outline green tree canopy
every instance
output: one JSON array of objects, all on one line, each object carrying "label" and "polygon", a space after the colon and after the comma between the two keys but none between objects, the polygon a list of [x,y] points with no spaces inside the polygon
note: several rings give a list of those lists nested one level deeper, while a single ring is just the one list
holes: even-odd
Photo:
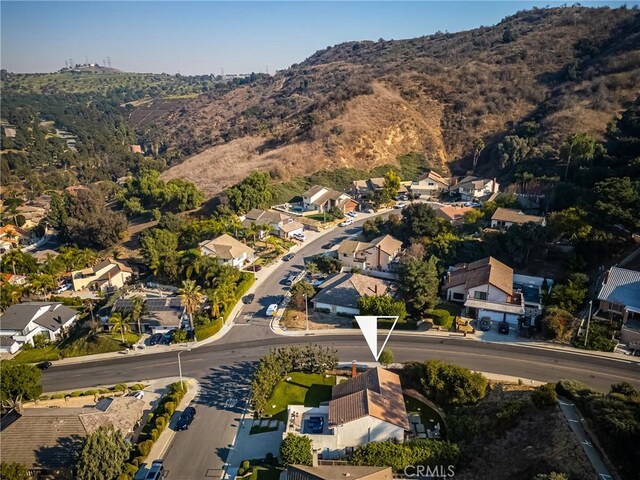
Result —
[{"label": "green tree canopy", "polygon": [[130,452],[130,448],[119,431],[110,426],[101,426],[87,437],[79,459],[77,478],[80,480],[116,480],[123,472]]},{"label": "green tree canopy", "polygon": [[35,366],[28,364],[20,364],[10,361],[3,361],[1,364],[0,389],[0,397],[3,409],[19,408],[23,401],[37,399],[42,392],[41,379],[41,371]]},{"label": "green tree canopy", "polygon": [[358,299],[358,307],[362,315],[387,316],[398,316],[398,322],[404,322],[407,313],[405,303],[399,300],[394,300],[390,295],[374,295],[370,296],[363,296]]},{"label": "green tree canopy", "polygon": [[474,404],[481,400],[486,395],[487,381],[483,375],[460,366],[446,363],[439,360],[431,360],[423,363],[413,362],[405,365],[406,372],[413,381],[421,385],[424,394],[429,398],[442,405],[461,405]]},{"label": "green tree canopy", "polygon": [[254,208],[258,208],[266,206],[272,197],[272,193],[269,187],[270,178],[269,173],[254,171],[237,185],[233,186],[226,191],[230,206],[236,213],[245,213]]},{"label": "green tree canopy", "polygon": [[29,480],[32,478],[29,474],[29,472],[25,466],[19,463],[2,461],[0,464],[0,477],[4,480]]},{"label": "green tree canopy", "polygon": [[292,464],[305,465],[312,465],[312,460],[311,439],[307,436],[290,433],[283,439],[280,448],[280,455],[283,465],[287,466]]},{"label": "green tree canopy", "polygon": [[437,304],[439,283],[438,274],[436,266],[436,257],[431,257],[427,262],[415,257],[405,257],[400,262],[398,287],[403,297],[410,312],[419,316],[425,310],[432,308]]},{"label": "green tree canopy", "polygon": [[175,233],[162,229],[153,229],[144,233],[141,240],[142,254],[147,264],[155,276],[172,281],[177,278],[178,268],[178,237]]}]

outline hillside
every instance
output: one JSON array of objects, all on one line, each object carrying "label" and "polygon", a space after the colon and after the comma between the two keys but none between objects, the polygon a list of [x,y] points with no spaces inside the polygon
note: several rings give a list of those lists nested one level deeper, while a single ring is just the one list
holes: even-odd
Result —
[{"label": "hillside", "polygon": [[486,145],[478,166],[487,173],[502,173],[490,152],[509,133],[528,139],[531,155],[545,156],[546,146],[558,147],[570,133],[587,132],[600,139],[611,119],[637,97],[640,83],[640,16],[636,10],[574,7],[523,11],[495,25],[458,33],[444,33],[407,40],[352,42],[323,49],[300,63],[269,77],[263,76],[222,94],[204,94],[149,116],[145,123],[145,104],[135,110],[137,133],[186,159],[163,173],[166,178],[185,178],[193,181],[211,196],[244,177],[252,169],[268,170],[274,179],[286,179],[324,169],[347,167],[366,169],[395,161],[398,155],[412,151],[423,153],[431,164],[463,172],[470,168],[474,140],[481,137]]}]

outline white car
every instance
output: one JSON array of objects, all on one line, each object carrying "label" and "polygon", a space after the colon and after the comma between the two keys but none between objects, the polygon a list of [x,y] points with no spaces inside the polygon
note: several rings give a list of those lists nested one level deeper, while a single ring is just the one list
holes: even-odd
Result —
[{"label": "white car", "polygon": [[299,241],[302,242],[306,241],[306,237],[304,234],[300,233],[295,233],[297,234],[293,234],[292,236],[294,239]]},{"label": "white car", "polygon": [[372,209],[370,208],[366,210],[365,209],[365,213],[370,214],[372,214],[376,212]]},{"label": "white car", "polygon": [[55,292],[56,294],[60,294],[71,289],[72,287],[72,285],[67,283],[59,287]]},{"label": "white car", "polygon": [[406,204],[401,202],[399,202],[395,204],[395,208],[398,209],[400,209],[405,208]]},{"label": "white car", "polygon": [[129,395],[137,399],[142,400],[144,396],[144,392],[140,390],[141,391],[135,391]]},{"label": "white car", "polygon": [[477,202],[470,201],[470,202],[463,203],[465,207],[470,207],[477,208],[481,206],[481,204]]},{"label": "white car", "polygon": [[354,211],[351,211],[347,213],[347,215],[353,218],[356,218],[358,214]]},{"label": "white car", "polygon": [[269,316],[275,316],[277,312],[278,308],[278,305],[276,304],[272,304],[267,308],[266,315]]},{"label": "white car", "polygon": [[353,219],[349,218],[340,223],[339,226],[342,227],[348,226],[352,224],[353,224]]}]

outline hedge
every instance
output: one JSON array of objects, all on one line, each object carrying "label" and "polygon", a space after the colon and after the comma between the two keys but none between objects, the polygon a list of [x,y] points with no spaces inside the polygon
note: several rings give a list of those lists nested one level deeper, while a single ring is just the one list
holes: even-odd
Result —
[{"label": "hedge", "polygon": [[[417,330],[417,323],[412,320],[398,321],[395,326],[394,330]],[[394,321],[385,319],[379,319],[377,323],[378,329],[385,330],[390,330],[393,325]],[[352,324],[352,328],[359,328],[357,322],[353,321]]]},{"label": "hedge", "polygon": [[203,340],[210,337],[214,335],[220,331],[223,325],[222,318],[217,318],[219,319],[214,320],[210,323],[206,325],[200,326],[195,326],[195,334],[198,341]]},{"label": "hedge", "polygon": [[434,324],[442,327],[446,330],[450,330],[452,326],[454,319],[448,311],[443,309],[434,309],[432,310],[428,310],[425,312],[425,316],[432,319]]}]

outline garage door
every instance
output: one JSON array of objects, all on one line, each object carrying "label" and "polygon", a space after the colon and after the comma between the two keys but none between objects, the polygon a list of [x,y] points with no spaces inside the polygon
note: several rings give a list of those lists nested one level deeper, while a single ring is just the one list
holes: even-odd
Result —
[{"label": "garage door", "polygon": [[490,311],[480,309],[478,313],[478,318],[487,317],[488,317],[494,322],[502,322],[504,318],[504,314],[500,312]]}]

